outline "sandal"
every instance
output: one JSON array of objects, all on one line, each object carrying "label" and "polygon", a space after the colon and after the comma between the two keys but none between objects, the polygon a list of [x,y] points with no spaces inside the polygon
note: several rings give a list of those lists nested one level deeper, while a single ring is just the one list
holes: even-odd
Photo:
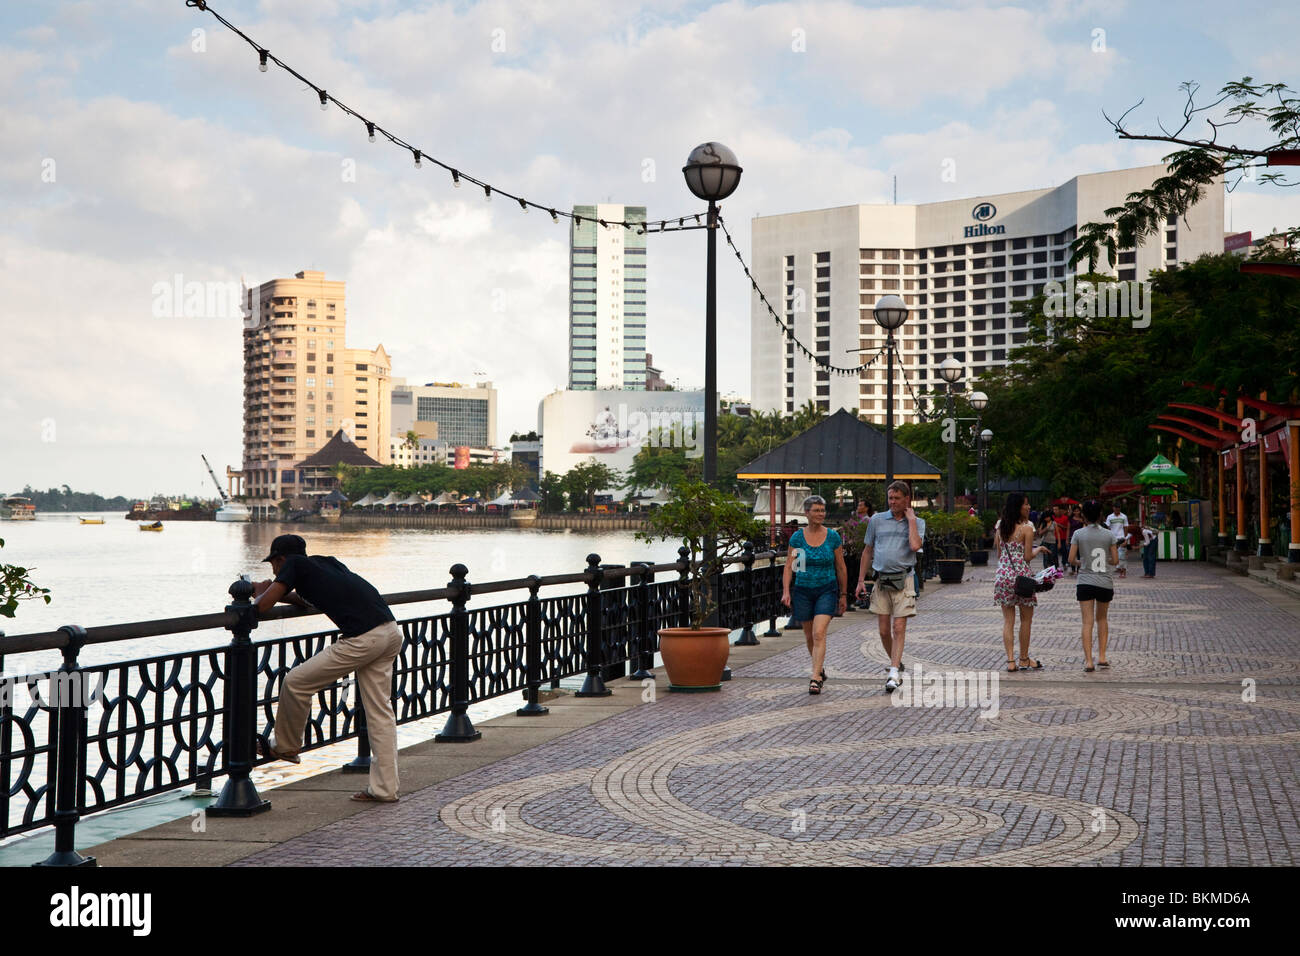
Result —
[{"label": "sandal", "polygon": [[1108,661],[1098,661],[1096,666],[1107,668],[1111,665]]},{"label": "sandal", "polygon": [[272,749],[266,739],[260,736],[256,738],[256,746],[258,754],[262,757],[277,760],[283,760],[295,764],[300,764],[301,760],[297,752],[279,752]]},{"label": "sandal", "polygon": [[823,684],[828,678],[828,676],[823,668],[820,674],[820,679]]},{"label": "sandal", "polygon": [[1043,669],[1043,665],[1040,660],[1030,659],[1032,658],[1024,657],[1019,659],[1019,669],[1025,669],[1036,670]]},{"label": "sandal", "polygon": [[808,693],[811,695],[820,695],[824,680],[811,679],[809,683],[809,688]]},{"label": "sandal", "polygon": [[1086,666],[1084,669],[1085,672],[1089,672],[1090,673],[1095,671],[1095,667],[1091,666]]},{"label": "sandal", "polygon": [[1016,665],[1014,659],[1007,659],[1008,666],[1007,671],[1010,672],[1016,672],[1020,669]]},{"label": "sandal", "polygon": [[378,798],[367,789],[353,794],[350,799],[359,802],[392,803],[399,802],[397,797],[389,799]]}]

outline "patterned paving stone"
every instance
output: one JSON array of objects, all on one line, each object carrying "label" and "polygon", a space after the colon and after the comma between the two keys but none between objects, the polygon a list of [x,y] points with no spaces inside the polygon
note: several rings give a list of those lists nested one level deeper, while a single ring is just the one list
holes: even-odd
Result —
[{"label": "patterned paving stone", "polygon": [[839,621],[828,642],[830,680],[822,697],[807,696],[808,655],[801,647],[745,667],[716,695],[667,695],[547,743],[249,856],[235,865],[740,865],[1293,865],[1300,860],[1300,638],[1300,619],[1213,568],[1161,565],[1157,581],[1122,581],[1112,611],[1109,672],[1083,673],[1073,586],[1057,586],[1035,614],[1032,654],[1047,665],[1041,673],[1003,673],[1000,614],[990,606],[991,572],[955,587],[928,586],[907,640],[908,684],[894,697],[883,694],[884,657],[872,620],[860,614]]}]

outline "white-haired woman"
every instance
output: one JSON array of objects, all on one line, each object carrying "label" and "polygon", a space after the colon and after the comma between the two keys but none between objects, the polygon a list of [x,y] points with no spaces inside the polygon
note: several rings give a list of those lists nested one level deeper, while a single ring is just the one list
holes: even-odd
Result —
[{"label": "white-haired woman", "polygon": [[782,603],[792,608],[792,620],[802,624],[811,660],[812,672],[808,694],[819,695],[827,676],[824,669],[827,629],[832,616],[845,613],[847,605],[847,575],[842,542],[838,532],[825,526],[826,504],[821,496],[809,496],[802,504],[808,523],[807,527],[796,531],[789,541],[789,551],[784,568]]}]

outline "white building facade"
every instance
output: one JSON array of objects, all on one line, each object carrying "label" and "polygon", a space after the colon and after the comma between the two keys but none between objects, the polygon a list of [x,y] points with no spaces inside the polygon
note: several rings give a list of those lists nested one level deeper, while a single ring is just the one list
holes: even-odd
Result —
[{"label": "white building facade", "polygon": [[604,227],[599,222],[645,222],[646,207],[606,204],[574,206],[575,218],[571,226],[569,361],[569,390],[644,388],[646,379],[646,234],[622,227]]},{"label": "white building facade", "polygon": [[[756,218],[752,222],[753,269],[756,281],[800,342],[827,364],[843,367],[865,363],[886,341],[871,308],[881,295],[900,294],[910,309],[907,323],[895,334],[894,411],[897,424],[919,421],[914,398],[943,385],[934,369],[950,355],[964,366],[962,384],[968,387],[981,372],[1006,364],[1009,351],[1026,340],[1025,321],[1011,318],[1011,303],[1036,295],[1047,282],[1076,274],[1068,267],[1069,247],[1080,225],[1105,219],[1104,210],[1122,204],[1129,193],[1147,188],[1167,170],[1159,165],[1077,176],[1059,187],[916,205],[858,205]],[[827,413],[844,407],[883,424],[886,413],[886,371],[883,357],[854,377],[821,371],[786,339],[755,294],[752,305],[751,382],[754,409],[792,413],[810,400]],[[1223,189],[1218,184],[1184,216],[1170,221],[1136,250],[1120,253],[1113,268],[1103,258],[1094,270],[1125,280],[1145,280],[1151,272],[1223,250]]]}]

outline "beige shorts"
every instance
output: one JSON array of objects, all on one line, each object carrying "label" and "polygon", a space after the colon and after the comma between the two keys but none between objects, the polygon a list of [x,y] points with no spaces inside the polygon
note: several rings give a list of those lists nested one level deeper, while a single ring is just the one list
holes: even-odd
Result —
[{"label": "beige shorts", "polygon": [[869,607],[871,613],[899,618],[915,616],[917,612],[915,584],[914,577],[909,574],[903,590],[898,590],[882,588],[878,583],[873,587]]}]

